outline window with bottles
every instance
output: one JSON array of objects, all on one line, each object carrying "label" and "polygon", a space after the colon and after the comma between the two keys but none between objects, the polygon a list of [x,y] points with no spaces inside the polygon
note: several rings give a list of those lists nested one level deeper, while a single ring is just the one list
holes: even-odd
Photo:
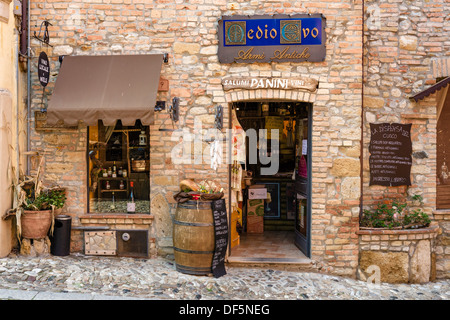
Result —
[{"label": "window with bottles", "polygon": [[119,120],[115,126],[104,126],[100,120],[97,126],[89,126],[88,130],[89,140],[88,159],[89,181],[89,213],[150,213],[150,202],[149,161],[150,157],[149,140],[149,127],[141,124],[139,120],[132,126],[123,126]]}]

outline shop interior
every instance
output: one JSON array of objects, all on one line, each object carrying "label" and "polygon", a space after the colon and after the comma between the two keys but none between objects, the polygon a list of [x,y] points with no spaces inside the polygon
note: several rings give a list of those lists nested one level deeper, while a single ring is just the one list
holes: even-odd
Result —
[{"label": "shop interior", "polygon": [[[100,120],[97,126],[89,126],[89,156],[89,212],[108,213],[149,213],[150,209],[149,194],[150,194],[149,169],[150,150],[149,145],[149,126],[143,126],[138,119],[134,126],[123,126],[120,120],[113,126],[105,126]],[[135,203],[132,207],[133,212],[130,212],[129,203]]]},{"label": "shop interior", "polygon": [[[240,170],[242,175],[241,186],[232,183],[232,188],[236,193],[232,198],[230,248],[229,261],[270,262],[304,262],[307,258],[295,241],[297,235],[302,234],[306,237],[307,221],[307,170],[308,112],[311,107],[309,103],[299,102],[235,102],[232,107],[232,123],[233,128],[240,125],[244,131],[254,129],[259,133],[261,129],[267,129],[267,142],[258,134],[258,139],[256,144],[247,136],[245,144],[246,155],[244,164],[232,163],[232,178]],[[270,166],[266,160],[261,162],[260,155],[266,155],[270,157],[278,157],[279,165],[277,172],[273,174],[264,174],[262,169]],[[258,149],[258,157],[256,163],[251,163],[251,147]],[[273,148],[271,139],[278,139],[278,148]],[[271,136],[271,129],[278,129],[279,136]]]}]

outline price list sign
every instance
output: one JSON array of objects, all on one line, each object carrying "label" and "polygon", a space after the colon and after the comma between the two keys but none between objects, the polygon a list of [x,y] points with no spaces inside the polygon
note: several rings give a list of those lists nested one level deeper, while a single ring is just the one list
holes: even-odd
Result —
[{"label": "price list sign", "polygon": [[226,274],[225,265],[225,256],[227,248],[228,240],[228,228],[226,206],[224,199],[221,199],[212,201],[212,209],[214,222],[215,242],[215,247],[212,264],[212,268],[213,276],[217,278],[222,276]]},{"label": "price list sign", "polygon": [[370,171],[370,185],[394,186],[407,185],[411,185],[411,181],[410,177],[412,161],[412,145],[410,132],[412,124],[386,123],[376,124],[370,123],[371,137],[369,148],[370,155],[369,159]]}]

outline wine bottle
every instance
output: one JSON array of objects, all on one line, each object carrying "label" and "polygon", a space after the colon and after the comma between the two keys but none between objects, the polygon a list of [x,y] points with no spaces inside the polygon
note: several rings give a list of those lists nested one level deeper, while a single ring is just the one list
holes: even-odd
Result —
[{"label": "wine bottle", "polygon": [[113,191],[112,193],[112,203],[110,207],[113,211],[115,208],[115,196]]},{"label": "wine bottle", "polygon": [[114,162],[112,174],[112,177],[116,178],[117,176],[117,169],[115,163],[116,162]]},{"label": "wine bottle", "polygon": [[130,213],[135,213],[135,205],[134,196],[133,183],[131,180],[130,185],[130,194],[127,203],[127,212]]}]

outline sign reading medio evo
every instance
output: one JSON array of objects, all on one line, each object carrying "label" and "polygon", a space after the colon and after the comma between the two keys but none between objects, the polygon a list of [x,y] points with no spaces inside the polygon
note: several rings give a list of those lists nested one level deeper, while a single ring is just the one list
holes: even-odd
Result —
[{"label": "sign reading medio evo", "polygon": [[234,62],[241,63],[264,62],[299,62],[304,61],[317,62],[325,60],[326,51],[325,46],[326,40],[325,27],[326,21],[322,14],[302,15],[276,15],[270,16],[266,15],[252,16],[223,16],[219,23],[219,47],[218,54],[220,63],[230,63]]}]

